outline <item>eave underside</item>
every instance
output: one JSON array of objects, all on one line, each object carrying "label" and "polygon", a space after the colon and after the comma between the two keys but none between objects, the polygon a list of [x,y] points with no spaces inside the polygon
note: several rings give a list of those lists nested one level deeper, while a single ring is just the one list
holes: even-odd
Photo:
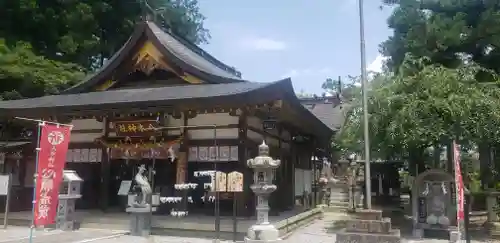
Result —
[{"label": "eave underside", "polygon": [[140,89],[131,89],[49,96],[30,99],[7,101],[0,102],[0,116],[6,118],[18,116],[36,118],[66,116],[105,115],[111,113],[121,112],[126,113],[167,111],[237,108],[248,107],[273,103],[278,100],[284,100],[287,105],[280,113],[289,121],[304,129],[308,133],[317,137],[326,142],[331,138],[332,130],[326,126],[304,107],[300,103],[294,94],[290,79],[269,83],[253,83],[249,82],[225,84],[208,84]]}]

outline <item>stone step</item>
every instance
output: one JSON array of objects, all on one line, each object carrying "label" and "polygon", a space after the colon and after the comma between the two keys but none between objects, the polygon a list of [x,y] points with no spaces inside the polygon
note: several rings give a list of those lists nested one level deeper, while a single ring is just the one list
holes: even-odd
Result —
[{"label": "stone step", "polygon": [[377,233],[388,234],[392,231],[391,224],[391,219],[389,218],[384,218],[381,220],[369,220],[351,219],[346,221],[346,232],[371,233]]},{"label": "stone step", "polygon": [[349,201],[349,198],[347,197],[330,197],[329,200],[332,201]]},{"label": "stone step", "polygon": [[367,220],[376,220],[381,221],[382,219],[382,211],[378,210],[366,209],[357,209],[355,213],[355,214],[358,219]]},{"label": "stone step", "polygon": [[330,204],[330,206],[343,207],[347,208],[349,207],[349,203],[335,202],[330,202],[329,206]]},{"label": "stone step", "polygon": [[349,209],[347,206],[331,205],[327,205],[329,206],[324,208],[325,212],[348,212],[348,208]]},{"label": "stone step", "polygon": [[347,232],[343,231],[337,232],[336,237],[336,243],[350,243],[354,242],[359,243],[375,243],[379,242],[390,243],[400,243],[402,242],[399,230],[393,230],[388,234],[363,233],[355,232]]}]

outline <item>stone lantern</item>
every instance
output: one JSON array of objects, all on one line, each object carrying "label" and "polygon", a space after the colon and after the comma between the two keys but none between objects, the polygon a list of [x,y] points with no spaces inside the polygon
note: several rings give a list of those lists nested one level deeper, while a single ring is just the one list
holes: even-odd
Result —
[{"label": "stone lantern", "polygon": [[272,184],[273,176],[273,169],[279,168],[281,161],[279,160],[275,160],[269,156],[269,148],[264,141],[259,147],[259,152],[258,156],[247,161],[247,166],[254,170],[254,183],[250,187],[257,196],[257,205],[256,209],[257,213],[257,222],[249,228],[245,240],[246,243],[275,242],[281,242],[278,229],[273,225],[269,221],[268,215],[269,211],[268,201],[270,194],[276,190],[277,186]]}]

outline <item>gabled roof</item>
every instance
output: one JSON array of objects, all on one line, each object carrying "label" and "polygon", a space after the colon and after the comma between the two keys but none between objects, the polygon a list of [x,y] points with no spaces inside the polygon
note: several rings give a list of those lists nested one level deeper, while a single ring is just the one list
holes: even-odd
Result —
[{"label": "gabled roof", "polygon": [[328,127],[333,130],[336,131],[340,130],[344,123],[346,114],[345,113],[346,110],[345,105],[339,103],[338,99],[334,97],[316,97],[314,98],[302,98],[300,99],[303,106],[305,107]]},{"label": "gabled roof", "polygon": [[216,59],[212,56],[195,45],[190,43],[171,33],[164,31],[153,22],[145,21],[136,25],[132,34],[125,44],[97,71],[87,77],[82,81],[74,86],[63,92],[67,94],[83,92],[89,88],[99,84],[117,68],[126,58],[130,56],[131,52],[141,39],[141,37],[145,37],[154,44],[163,55],[176,65],[180,67],[187,72],[200,78],[209,83],[222,83],[243,82],[240,72]]}]

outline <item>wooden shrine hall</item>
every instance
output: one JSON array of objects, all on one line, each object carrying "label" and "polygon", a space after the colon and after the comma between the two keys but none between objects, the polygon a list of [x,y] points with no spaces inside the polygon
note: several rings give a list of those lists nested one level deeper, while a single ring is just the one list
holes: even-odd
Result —
[{"label": "wooden shrine hall", "polygon": [[[243,79],[238,71],[224,64],[196,46],[167,31],[162,30],[153,22],[146,21],[138,23],[127,42],[100,70],[61,94],[36,98],[0,102],[0,117],[13,126],[24,126],[22,141],[35,142],[35,133],[24,131],[34,129],[34,125],[11,119],[18,116],[74,124],[67,159],[66,168],[75,170],[84,180],[82,196],[77,205],[79,209],[123,210],[123,196],[117,195],[122,180],[131,180],[139,165],[144,164],[148,167],[154,191],[165,197],[175,194],[175,184],[195,183],[201,185],[210,181],[195,175],[215,168],[226,173],[236,171],[243,173],[243,193],[220,193],[221,210],[232,208],[231,197],[238,197],[237,211],[240,216],[253,216],[255,208],[255,197],[249,187],[253,180],[252,171],[246,167],[246,160],[257,155],[258,146],[264,139],[270,147],[272,157],[282,161],[281,167],[276,171],[274,184],[278,185],[278,190],[272,194],[270,205],[273,212],[280,212],[294,208],[298,200],[308,201],[313,181],[311,158],[318,150],[329,151],[330,141],[333,131],[301,104],[294,91],[290,79],[264,83],[252,82]],[[19,182],[14,187],[15,198],[25,201],[11,205],[14,211],[30,210],[32,178],[35,166],[33,147],[23,143],[14,157],[5,156],[4,172],[12,173]],[[195,212],[214,212],[211,203],[199,199],[206,195],[202,185],[192,192],[193,201],[189,206],[189,210]],[[0,140],[18,141],[22,138],[11,135]],[[9,147],[9,153],[14,153],[16,149]]]}]

